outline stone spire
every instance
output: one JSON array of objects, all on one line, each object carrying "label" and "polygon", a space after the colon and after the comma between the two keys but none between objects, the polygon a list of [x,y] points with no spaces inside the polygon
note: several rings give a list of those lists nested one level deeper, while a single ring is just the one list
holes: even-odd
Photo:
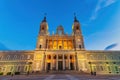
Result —
[{"label": "stone spire", "polygon": [[74,13],[74,22],[79,22],[76,17],[76,13]]}]

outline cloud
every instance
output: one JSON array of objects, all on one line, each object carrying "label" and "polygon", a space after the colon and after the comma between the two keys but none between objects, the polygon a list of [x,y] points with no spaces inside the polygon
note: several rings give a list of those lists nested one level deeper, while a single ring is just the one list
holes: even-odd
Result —
[{"label": "cloud", "polygon": [[120,42],[116,43],[114,43],[109,45],[104,49],[106,50],[120,50]]},{"label": "cloud", "polygon": [[114,48],[119,44],[115,43],[113,44],[111,44],[104,49],[106,50],[110,50]]},{"label": "cloud", "polygon": [[90,18],[90,22],[91,20],[95,20],[97,17],[99,10],[100,10],[111,5],[117,1],[115,0],[99,0],[92,14]]}]

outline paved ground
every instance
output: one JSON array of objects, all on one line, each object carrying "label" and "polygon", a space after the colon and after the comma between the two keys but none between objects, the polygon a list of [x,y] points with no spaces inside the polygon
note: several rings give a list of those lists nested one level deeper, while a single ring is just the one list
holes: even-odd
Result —
[{"label": "paved ground", "polygon": [[75,74],[77,75],[73,74],[74,75],[70,74],[45,74],[47,75],[43,74],[45,75],[28,75],[30,76],[22,75],[16,75],[12,77],[13,76],[0,76],[0,80],[120,80],[120,76],[115,76],[105,75],[107,76],[103,75],[92,76],[90,75],[81,75]]}]

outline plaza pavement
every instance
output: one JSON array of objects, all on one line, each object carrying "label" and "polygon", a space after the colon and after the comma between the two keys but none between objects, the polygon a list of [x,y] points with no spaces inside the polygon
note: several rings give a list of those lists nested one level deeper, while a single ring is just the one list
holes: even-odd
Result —
[{"label": "plaza pavement", "polygon": [[108,75],[99,75],[95,76],[87,75],[71,74],[41,74],[37,75],[27,75],[29,76],[25,75],[14,75],[13,77],[11,76],[0,76],[0,80],[120,80],[120,75],[114,75],[116,76]]}]

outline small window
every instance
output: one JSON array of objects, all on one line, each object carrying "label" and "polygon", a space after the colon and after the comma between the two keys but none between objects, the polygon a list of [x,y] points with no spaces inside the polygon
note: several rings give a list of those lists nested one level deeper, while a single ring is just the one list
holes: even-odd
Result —
[{"label": "small window", "polygon": [[25,66],[25,71],[28,71],[28,66]]},{"label": "small window", "polygon": [[113,56],[111,56],[111,59],[113,59]]},{"label": "small window", "polygon": [[79,28],[77,25],[76,29],[78,30]]},{"label": "small window", "polygon": [[0,56],[0,60],[3,60],[3,56]]},{"label": "small window", "polygon": [[119,59],[120,61],[120,57],[119,55]]},{"label": "small window", "polygon": [[81,45],[79,45],[80,50],[81,49]]},{"label": "small window", "polygon": [[24,59],[24,55],[21,55],[20,59],[21,58],[22,61]]},{"label": "small window", "polygon": [[62,59],[62,55],[59,55],[58,58],[61,59]]},{"label": "small window", "polygon": [[30,59],[31,56],[29,55],[28,54],[27,59]]},{"label": "small window", "polygon": [[9,60],[10,59],[10,55],[8,55],[6,59],[7,60]]},{"label": "small window", "polygon": [[39,47],[41,50],[42,46],[42,45],[40,45]]},{"label": "small window", "polygon": [[63,48],[61,47],[63,46],[59,46],[59,49]]},{"label": "small window", "polygon": [[53,58],[56,59],[56,55],[55,54]]},{"label": "small window", "polygon": [[17,58],[17,55],[14,55],[14,60],[18,59]]},{"label": "small window", "polygon": [[108,71],[111,71],[110,66],[108,66]]},{"label": "small window", "polygon": [[100,66],[101,71],[105,70],[103,68],[103,66]]},{"label": "small window", "polygon": [[108,57],[104,56],[104,60],[107,60],[107,58]]},{"label": "small window", "polygon": [[20,70],[20,66],[18,66],[17,70],[18,68],[18,73]]},{"label": "small window", "polygon": [[44,27],[42,27],[42,30],[44,30]]},{"label": "small window", "polygon": [[51,59],[51,57],[52,56],[48,55],[48,59]]},{"label": "small window", "polygon": [[118,67],[116,66],[115,65],[115,70],[118,71]]},{"label": "small window", "polygon": [[13,66],[11,66],[10,71],[13,71]]},{"label": "small window", "polygon": [[67,55],[66,56],[65,54],[64,59],[67,59]]},{"label": "small window", "polygon": [[72,59],[72,55],[70,55],[70,59]]}]

